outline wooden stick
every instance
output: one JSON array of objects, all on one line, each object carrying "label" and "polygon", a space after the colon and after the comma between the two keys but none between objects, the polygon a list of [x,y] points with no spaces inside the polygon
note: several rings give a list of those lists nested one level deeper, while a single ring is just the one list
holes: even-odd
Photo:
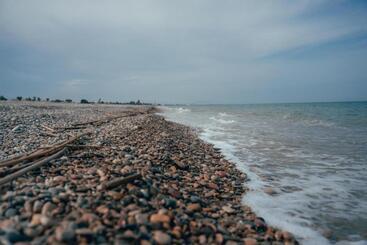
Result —
[{"label": "wooden stick", "polygon": [[141,175],[139,174],[132,174],[132,175],[125,177],[121,177],[108,182],[104,184],[104,189],[112,189],[118,186],[126,184],[133,181],[134,180],[141,178]]},{"label": "wooden stick", "polygon": [[1,172],[0,173],[0,177],[2,177],[17,171],[24,168],[29,166],[33,164],[32,162],[22,165],[18,166],[17,165],[11,168],[5,170]]},{"label": "wooden stick", "polygon": [[30,171],[37,169],[46,164],[50,161],[63,155],[66,149],[64,148],[54,154],[40,161],[36,162],[29,166],[20,170],[1,179],[0,180],[0,186],[5,184],[25,174]]},{"label": "wooden stick", "polygon": [[82,126],[73,126],[71,127],[57,127],[57,129],[62,130],[68,130],[81,129],[85,129],[88,127]]},{"label": "wooden stick", "polygon": [[56,137],[59,135],[53,134],[55,133],[45,132],[41,132],[40,135],[49,136]]},{"label": "wooden stick", "polygon": [[11,166],[27,160],[27,161],[31,160],[36,159],[45,155],[49,155],[52,154],[69,144],[81,137],[89,133],[90,132],[86,133],[83,133],[79,135],[75,136],[74,136],[69,140],[64,141],[59,144],[47,149],[36,150],[36,151],[30,154],[25,155],[19,158],[18,157],[16,158],[10,159],[0,162],[0,167]]},{"label": "wooden stick", "polygon": [[76,148],[101,148],[104,146],[94,145],[80,145],[71,144],[67,145],[67,147]]},{"label": "wooden stick", "polygon": [[41,127],[45,129],[54,133],[56,130],[54,130],[54,129],[47,126],[43,124],[41,124]]}]

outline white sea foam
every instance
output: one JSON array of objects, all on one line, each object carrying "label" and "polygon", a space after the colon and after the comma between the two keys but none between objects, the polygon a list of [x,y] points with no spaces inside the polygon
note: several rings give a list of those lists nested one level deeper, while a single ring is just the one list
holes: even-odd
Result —
[{"label": "white sea foam", "polygon": [[182,113],[191,112],[191,110],[187,108],[184,108],[180,107],[176,109],[178,113]]},{"label": "white sea foam", "polygon": [[213,116],[208,119],[210,119],[222,124],[230,124],[236,122],[233,120],[228,120],[220,118]]}]

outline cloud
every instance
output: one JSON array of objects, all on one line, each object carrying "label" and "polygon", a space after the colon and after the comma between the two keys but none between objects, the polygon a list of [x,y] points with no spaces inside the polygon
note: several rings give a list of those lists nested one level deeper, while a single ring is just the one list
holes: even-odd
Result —
[{"label": "cloud", "polygon": [[[296,69],[299,73],[283,77],[289,63],[286,55],[294,50],[310,50],[357,37],[364,39],[367,29],[366,5],[360,4],[350,4],[342,0],[306,0],[294,1],[288,0],[274,1],[236,0],[227,2],[210,0],[196,1],[192,0],[184,1],[153,0],[133,1],[60,0],[56,2],[36,0],[18,2],[14,1],[0,0],[0,47],[10,47],[10,52],[0,58],[3,72],[0,78],[1,84],[5,80],[20,81],[19,74],[28,74],[32,81],[37,80],[49,84],[50,92],[54,91],[54,95],[65,95],[98,97],[102,93],[106,98],[121,99],[147,98],[171,102],[191,102],[200,101],[215,102],[222,91],[227,96],[220,99],[224,102],[247,102],[246,96],[257,101],[263,101],[267,95],[266,88],[275,84],[282,86],[283,80],[293,80],[306,86],[310,82],[301,78],[309,71],[307,67],[313,62],[311,58],[306,64],[293,58],[291,62],[304,66]],[[325,62],[318,67],[312,67],[315,78],[334,79],[333,74],[324,74],[321,66],[333,66],[333,60],[325,58]],[[350,42],[344,42],[345,45],[326,53],[323,57],[346,52],[350,47]],[[51,86],[61,81],[69,81],[68,89],[55,91],[59,86]],[[352,66],[361,54],[356,53],[346,62]],[[92,81],[93,86],[71,85],[80,81]],[[360,77],[364,77],[365,72],[351,66],[352,72],[361,73]],[[248,96],[246,91],[257,91],[258,97]],[[8,92],[15,94],[13,86],[6,86]],[[366,48],[364,44],[357,47],[360,51]],[[334,84],[345,82],[339,78]],[[33,90],[37,90],[37,85],[33,83]],[[272,96],[270,100],[281,100]],[[32,60],[25,64],[23,60]]]}]

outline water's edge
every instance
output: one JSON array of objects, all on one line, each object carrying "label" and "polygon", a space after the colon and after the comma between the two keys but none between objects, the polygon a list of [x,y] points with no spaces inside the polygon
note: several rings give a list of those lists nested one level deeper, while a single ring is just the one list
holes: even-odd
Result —
[{"label": "water's edge", "polygon": [[[243,172],[248,176],[249,180],[246,184],[249,190],[243,197],[243,203],[251,207],[254,212],[258,215],[265,218],[265,219],[268,224],[293,233],[302,244],[331,244],[331,242],[322,235],[321,232],[314,230],[308,227],[293,223],[286,218],[280,219],[277,215],[273,213],[273,209],[269,208],[272,204],[272,202],[265,202],[261,199],[269,200],[269,195],[259,190],[264,186],[259,186],[258,176],[250,170],[248,166],[237,157],[234,148],[236,147],[228,142],[211,138],[206,134],[204,129],[187,124],[168,116],[163,109],[159,114],[163,116],[168,120],[188,126],[195,129],[199,138],[211,144],[220,149],[225,158],[235,164],[239,170]],[[336,244],[367,244],[367,242],[362,240],[353,242],[344,240],[336,242]],[[184,112],[185,112],[186,108],[178,108]],[[260,205],[265,203],[267,205]]]}]

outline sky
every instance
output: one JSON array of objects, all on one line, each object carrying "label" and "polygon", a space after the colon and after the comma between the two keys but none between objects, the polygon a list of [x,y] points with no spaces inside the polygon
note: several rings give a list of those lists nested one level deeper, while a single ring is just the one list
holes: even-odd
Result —
[{"label": "sky", "polygon": [[0,0],[0,95],[10,98],[31,96],[78,100],[84,98],[91,100],[120,101],[141,100],[146,102],[166,103],[227,104],[287,102],[340,101],[367,100],[367,0],[233,0],[226,1],[212,0],[126,0],[122,1],[74,0],[32,0],[22,1]]}]

